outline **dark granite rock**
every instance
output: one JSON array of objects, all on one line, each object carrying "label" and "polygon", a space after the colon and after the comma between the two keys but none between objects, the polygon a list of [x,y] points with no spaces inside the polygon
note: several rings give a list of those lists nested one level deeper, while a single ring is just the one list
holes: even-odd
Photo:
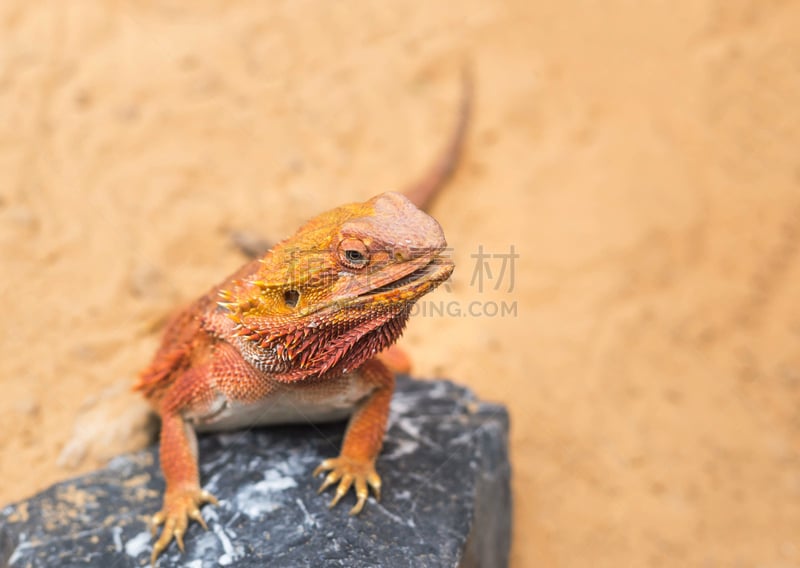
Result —
[{"label": "dark granite rock", "polygon": [[[180,555],[174,543],[160,558],[158,566],[185,566],[195,568],[218,566],[262,567],[267,566],[472,566],[499,567],[506,566],[510,541],[510,471],[507,453],[508,415],[503,407],[477,401],[472,393],[449,382],[413,381],[402,377],[392,404],[390,426],[377,467],[383,478],[384,496],[379,504],[371,497],[361,515],[352,518],[347,514],[354,501],[352,494],[331,511],[326,506],[333,493],[317,496],[320,479],[312,479],[311,472],[322,459],[337,455],[345,424],[265,428],[225,434],[207,435],[200,437],[201,475],[202,485],[217,496],[221,504],[202,509],[210,530],[192,524],[186,536],[186,554]],[[156,448],[115,459],[103,470],[56,485],[27,501],[5,507],[0,514],[0,566],[27,567],[97,566],[118,568],[149,565],[151,541],[146,519],[159,508],[164,482],[158,467]]]}]

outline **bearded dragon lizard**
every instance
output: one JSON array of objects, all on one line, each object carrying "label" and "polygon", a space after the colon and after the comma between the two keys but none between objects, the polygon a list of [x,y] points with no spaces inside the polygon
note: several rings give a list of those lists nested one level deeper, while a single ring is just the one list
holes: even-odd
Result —
[{"label": "bearded dragon lizard", "polygon": [[452,174],[464,140],[470,101],[470,84],[466,81],[456,130],[439,160],[424,178],[401,193],[383,193],[363,203],[345,205],[317,216],[260,258],[250,262],[175,316],[166,328],[160,349],[135,386],[152,404],[161,417],[160,460],[166,483],[162,509],[152,517],[153,534],[164,525],[152,549],[152,564],[174,538],[182,552],[183,538],[191,519],[207,527],[199,508],[218,501],[200,486],[195,431],[228,430],[257,425],[350,418],[339,457],[324,460],[312,474],[327,472],[319,492],[337,484],[331,508],[354,487],[357,500],[350,514],[360,513],[371,489],[379,499],[382,481],[374,466],[383,442],[394,384],[392,356],[384,354],[403,332],[412,304],[450,277],[455,265],[444,254],[446,243],[440,224],[416,206],[424,206]]}]

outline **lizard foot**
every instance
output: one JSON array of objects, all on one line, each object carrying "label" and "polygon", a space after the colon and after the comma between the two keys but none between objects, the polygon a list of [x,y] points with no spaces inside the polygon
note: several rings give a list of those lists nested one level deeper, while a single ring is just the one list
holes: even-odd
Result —
[{"label": "lizard foot", "polygon": [[151,565],[154,566],[158,557],[167,547],[174,537],[180,550],[184,551],[183,535],[185,534],[190,519],[197,521],[204,529],[208,528],[200,512],[200,508],[204,503],[218,504],[217,499],[210,493],[197,487],[168,491],[165,495],[163,509],[151,518],[151,533],[155,536],[159,526],[164,525],[158,540],[154,543],[151,558]]},{"label": "lizard foot", "polygon": [[356,504],[350,511],[350,515],[358,514],[363,508],[368,497],[368,486],[372,488],[377,500],[380,499],[381,480],[374,467],[374,462],[370,460],[360,460],[341,456],[337,458],[326,459],[312,472],[315,477],[321,473],[329,471],[319,490],[320,493],[338,481],[338,485],[334,496],[328,508],[335,506],[343,496],[347,494],[350,488],[354,485],[357,498]]}]

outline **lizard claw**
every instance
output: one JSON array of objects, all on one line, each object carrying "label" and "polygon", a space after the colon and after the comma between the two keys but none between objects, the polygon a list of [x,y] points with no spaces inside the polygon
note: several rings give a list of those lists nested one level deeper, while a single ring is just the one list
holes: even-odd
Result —
[{"label": "lizard claw", "polygon": [[160,536],[154,544],[151,556],[151,566],[155,566],[158,557],[168,546],[174,538],[181,552],[185,551],[183,538],[186,532],[190,519],[196,521],[207,530],[207,526],[200,512],[199,508],[205,503],[218,504],[217,499],[207,491],[196,488],[173,490],[165,494],[163,509],[151,517],[151,532],[155,538],[159,526],[163,526]]},{"label": "lizard claw", "polygon": [[380,500],[381,479],[375,470],[373,461],[359,460],[342,456],[337,458],[326,459],[314,470],[313,476],[317,476],[325,471],[329,472],[319,489],[319,494],[339,481],[334,497],[329,504],[329,508],[334,507],[350,490],[354,485],[357,499],[355,506],[350,510],[350,515],[358,514],[363,509],[369,494],[369,486],[373,490],[376,500]]}]

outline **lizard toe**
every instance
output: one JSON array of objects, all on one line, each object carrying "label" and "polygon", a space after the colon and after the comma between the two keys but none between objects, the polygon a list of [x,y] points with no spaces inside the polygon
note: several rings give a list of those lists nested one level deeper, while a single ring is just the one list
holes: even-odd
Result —
[{"label": "lizard toe", "polygon": [[363,508],[369,496],[369,487],[379,499],[381,483],[380,478],[376,471],[372,460],[364,460],[339,456],[341,457],[324,460],[314,471],[315,476],[326,471],[329,471],[319,490],[320,493],[339,481],[333,498],[329,504],[329,508],[334,507],[354,486],[357,500],[349,514],[353,515],[358,514]]},{"label": "lizard toe", "polygon": [[208,492],[195,488],[168,491],[165,495],[163,509],[151,517],[151,530],[154,536],[158,532],[158,527],[162,525],[161,532],[153,546],[151,557],[151,565],[155,566],[158,557],[169,545],[174,538],[180,551],[184,551],[184,539],[190,520],[195,520],[207,530],[207,526],[200,512],[200,506],[206,503],[218,504],[216,498]]}]

